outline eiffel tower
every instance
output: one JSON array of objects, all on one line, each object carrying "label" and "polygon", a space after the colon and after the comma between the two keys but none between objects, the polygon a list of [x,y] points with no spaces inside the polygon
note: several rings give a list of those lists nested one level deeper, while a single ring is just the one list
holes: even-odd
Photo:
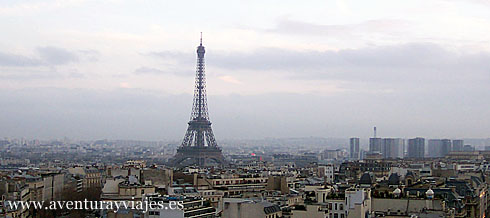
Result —
[{"label": "eiffel tower", "polygon": [[223,166],[226,162],[220,149],[217,144],[212,130],[208,112],[207,102],[204,59],[205,49],[202,43],[202,34],[201,32],[200,44],[197,48],[197,63],[195,87],[191,117],[189,122],[187,130],[181,145],[177,150],[177,154],[169,161],[169,165],[179,167],[191,165],[206,166],[213,166],[218,165]]}]

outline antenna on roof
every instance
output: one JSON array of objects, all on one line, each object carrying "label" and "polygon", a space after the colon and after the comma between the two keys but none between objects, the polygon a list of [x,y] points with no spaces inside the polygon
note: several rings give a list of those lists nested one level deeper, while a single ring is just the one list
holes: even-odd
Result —
[{"label": "antenna on roof", "polygon": [[202,32],[200,32],[200,45],[202,45]]}]

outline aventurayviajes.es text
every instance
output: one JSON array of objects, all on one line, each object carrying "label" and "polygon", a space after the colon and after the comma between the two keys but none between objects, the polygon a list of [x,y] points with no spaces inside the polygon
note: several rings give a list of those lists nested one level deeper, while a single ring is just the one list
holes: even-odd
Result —
[{"label": "aventurayviajes.es text", "polygon": [[63,209],[72,210],[113,210],[115,213],[121,209],[126,209],[139,210],[145,212],[152,210],[173,210],[180,209],[180,210],[184,208],[183,201],[170,201],[166,202],[162,201],[150,201],[146,200],[140,201],[90,201],[86,199],[82,201],[47,201],[49,202],[41,201],[4,201],[11,209],[15,210],[19,209],[50,210],[65,210]]}]

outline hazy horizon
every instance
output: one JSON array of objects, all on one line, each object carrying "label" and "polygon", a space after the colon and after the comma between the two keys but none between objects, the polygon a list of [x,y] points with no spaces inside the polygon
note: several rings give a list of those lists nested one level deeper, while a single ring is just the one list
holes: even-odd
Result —
[{"label": "hazy horizon", "polygon": [[292,1],[256,1],[156,2],[148,3],[118,0],[105,1],[85,0],[11,1],[0,2],[0,27],[6,31],[0,37],[0,137],[103,139],[182,140],[191,111],[196,59],[195,49],[199,42],[199,31],[204,34],[208,101],[211,122],[217,140],[301,137],[366,138],[371,137],[373,126],[377,126],[379,137],[474,138],[489,138],[490,117],[490,40],[487,35],[490,30],[490,2],[478,0],[446,0],[397,2],[386,0],[364,1],[346,0],[314,1],[309,4],[296,4]]}]

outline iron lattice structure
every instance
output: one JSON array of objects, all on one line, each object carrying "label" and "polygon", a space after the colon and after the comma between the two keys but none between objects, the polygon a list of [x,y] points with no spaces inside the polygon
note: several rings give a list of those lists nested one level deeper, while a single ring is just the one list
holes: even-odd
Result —
[{"label": "iron lattice structure", "polygon": [[203,166],[207,165],[210,159],[222,166],[225,162],[220,149],[217,144],[212,129],[208,111],[206,90],[205,67],[204,57],[205,49],[202,43],[202,35],[201,37],[200,44],[197,48],[197,56],[196,77],[193,101],[193,105],[190,119],[187,130],[181,145],[178,149],[176,155],[170,162],[171,165],[178,166],[184,165],[185,163]]},{"label": "iron lattice structure", "polygon": [[211,127],[211,123],[209,120],[209,116],[207,104],[206,86],[205,75],[205,64],[204,59],[205,49],[202,43],[202,38],[201,42],[197,49],[197,55],[196,78],[195,85],[192,111],[190,120],[188,124],[188,128],[181,146],[186,146],[207,147],[205,146],[214,147],[218,147]]}]

